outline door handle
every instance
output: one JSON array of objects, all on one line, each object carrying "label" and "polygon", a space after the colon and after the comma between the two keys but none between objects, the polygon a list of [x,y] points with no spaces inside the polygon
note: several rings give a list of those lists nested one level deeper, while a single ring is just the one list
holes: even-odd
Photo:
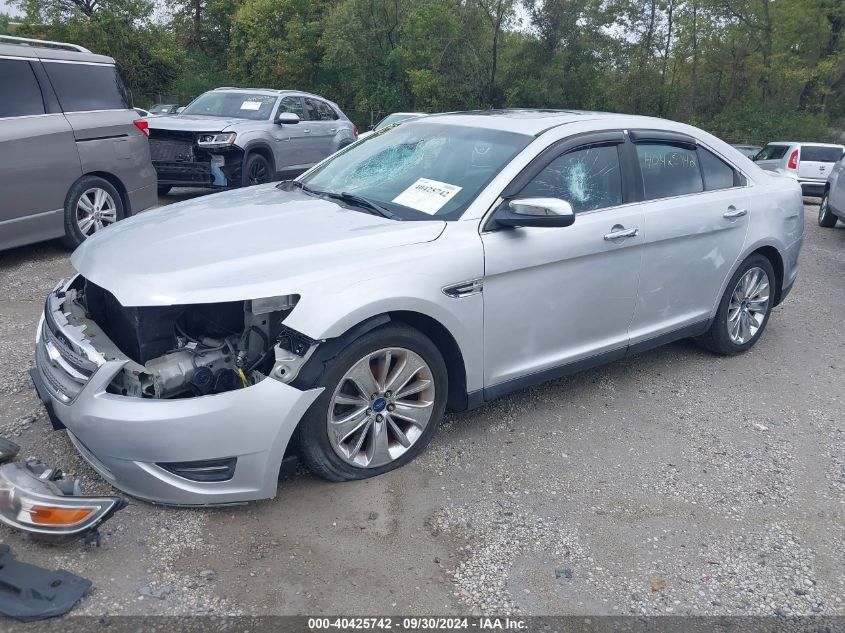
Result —
[{"label": "door handle", "polygon": [[302,130],[304,134],[305,133],[310,133],[311,131],[310,129],[306,128]]},{"label": "door handle", "polygon": [[727,219],[734,219],[747,215],[747,209],[737,209],[731,205],[725,213],[723,213],[723,217]]},{"label": "door handle", "polygon": [[330,133],[334,133],[336,132],[336,128],[332,128],[328,130]]},{"label": "door handle", "polygon": [[622,225],[614,225],[610,233],[604,235],[604,241],[613,241],[630,237],[634,237],[638,235],[639,231],[638,228],[625,229]]}]

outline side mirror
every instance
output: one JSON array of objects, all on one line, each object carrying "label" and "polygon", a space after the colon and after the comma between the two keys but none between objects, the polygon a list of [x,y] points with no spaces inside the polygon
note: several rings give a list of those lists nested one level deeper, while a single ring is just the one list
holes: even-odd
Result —
[{"label": "side mirror", "polygon": [[569,202],[554,198],[526,198],[507,201],[500,206],[494,214],[493,218],[498,226],[507,227],[566,227],[572,225],[575,220],[575,214]]},{"label": "side mirror", "polygon": [[300,123],[300,119],[297,114],[290,112],[280,112],[277,117],[276,122],[281,125],[296,124]]}]

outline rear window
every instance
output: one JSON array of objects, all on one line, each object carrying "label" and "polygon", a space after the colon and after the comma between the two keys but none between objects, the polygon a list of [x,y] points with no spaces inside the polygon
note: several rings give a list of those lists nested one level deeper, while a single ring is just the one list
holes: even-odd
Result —
[{"label": "rear window", "polygon": [[767,145],[753,158],[757,161],[766,160],[777,160],[783,157],[786,153],[788,149],[789,145]]},{"label": "rear window", "polygon": [[109,65],[54,62],[45,59],[44,66],[64,112],[76,112],[100,110],[131,109],[131,103],[126,90],[114,66]]},{"label": "rear window", "polygon": [[800,156],[801,161],[807,161],[831,163],[839,162],[843,155],[843,149],[832,147],[802,146]]},{"label": "rear window", "polygon": [[45,113],[41,92],[35,76],[29,62],[21,60],[0,59],[0,118],[38,115]]}]

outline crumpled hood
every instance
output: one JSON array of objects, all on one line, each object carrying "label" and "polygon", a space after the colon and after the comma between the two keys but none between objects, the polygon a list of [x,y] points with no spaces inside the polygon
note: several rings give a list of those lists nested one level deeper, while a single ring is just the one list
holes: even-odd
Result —
[{"label": "crumpled hood", "polygon": [[306,292],[315,281],[389,274],[381,257],[388,249],[436,240],[445,227],[445,221],[394,221],[352,209],[299,192],[284,192],[269,184],[206,196],[149,211],[120,222],[86,240],[72,255],[71,262],[80,274],[113,293],[122,305],[133,306],[218,302]]},{"label": "crumpled hood", "polygon": [[259,122],[241,119],[188,115],[172,115],[152,118],[147,119],[150,129],[157,130],[167,130],[197,132],[206,132],[227,131],[228,128],[240,125],[238,124],[250,123],[254,124]]}]

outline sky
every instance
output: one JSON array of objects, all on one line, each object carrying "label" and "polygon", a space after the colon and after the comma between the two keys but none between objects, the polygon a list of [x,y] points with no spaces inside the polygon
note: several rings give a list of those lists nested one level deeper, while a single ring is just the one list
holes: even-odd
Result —
[{"label": "sky", "polygon": [[0,13],[4,13],[13,14],[17,12],[17,11],[12,9],[9,5],[8,0],[0,0]]}]

